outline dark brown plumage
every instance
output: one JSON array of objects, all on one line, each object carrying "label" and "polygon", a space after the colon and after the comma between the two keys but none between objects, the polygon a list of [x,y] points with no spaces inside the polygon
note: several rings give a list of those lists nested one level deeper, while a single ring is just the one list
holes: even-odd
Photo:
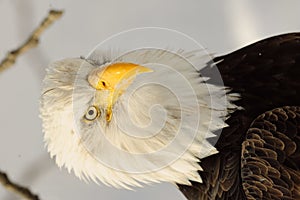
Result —
[{"label": "dark brown plumage", "polygon": [[220,137],[215,146],[219,150],[218,154],[206,158],[201,161],[203,171],[199,172],[203,180],[203,184],[195,183],[191,186],[178,185],[180,189],[189,200],[228,199],[232,200],[253,199],[300,199],[300,71],[300,33],[290,33],[265,39],[224,56],[216,57],[213,61],[217,66],[209,64],[200,73],[210,77],[209,83],[220,84],[212,72],[216,66],[219,70],[225,85],[232,88],[232,92],[241,93],[241,99],[234,103],[244,108],[233,113],[227,121],[229,127],[223,129]]},{"label": "dark brown plumage", "polygon": [[280,199],[290,200],[295,199],[300,199],[300,172],[299,168],[300,154],[300,150],[299,146],[300,142],[300,107],[287,107],[278,108],[268,111],[256,118],[249,129],[246,134],[246,138],[242,144],[241,176],[243,188],[248,199]]}]

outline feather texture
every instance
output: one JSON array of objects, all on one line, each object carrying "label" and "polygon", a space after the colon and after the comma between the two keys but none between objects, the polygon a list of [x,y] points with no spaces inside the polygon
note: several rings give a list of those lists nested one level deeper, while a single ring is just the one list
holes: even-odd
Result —
[{"label": "feather texture", "polygon": [[[224,56],[216,57],[213,61],[217,66],[211,66],[209,62],[207,67],[200,72],[211,78],[208,82],[214,84],[219,84],[210,69],[217,67],[221,74],[225,85],[232,88],[232,92],[240,93],[241,97],[235,104],[244,108],[233,113],[226,121],[229,126],[223,129],[220,137],[216,145],[219,153],[208,157],[202,160],[201,164],[203,171],[199,172],[204,183],[195,183],[191,186],[178,185],[180,189],[189,200],[227,199],[233,200],[250,199],[298,199],[299,183],[297,179],[300,167],[299,156],[300,142],[299,122],[295,125],[295,119],[289,117],[294,115],[298,116],[296,107],[287,108],[283,106],[299,106],[300,100],[300,33],[290,33],[265,39]],[[262,127],[274,127],[285,132],[281,134],[268,134]],[[254,177],[259,178],[259,176],[266,176],[273,181],[268,182],[254,181]],[[249,145],[254,147],[256,154],[248,154]],[[256,132],[261,132],[266,141],[256,136]],[[269,125],[261,125],[263,117],[268,118],[264,122]],[[280,119],[283,115],[289,118]],[[281,169],[273,168],[281,165]],[[287,193],[286,188],[292,189]],[[240,161],[244,155],[244,162]],[[279,110],[279,114],[273,114]]]},{"label": "feather texture", "polygon": [[284,199],[288,200],[296,199],[300,199],[300,145],[300,107],[287,107],[278,108],[264,113],[256,118],[247,132],[245,141],[242,144],[241,177],[243,188],[248,199]]}]

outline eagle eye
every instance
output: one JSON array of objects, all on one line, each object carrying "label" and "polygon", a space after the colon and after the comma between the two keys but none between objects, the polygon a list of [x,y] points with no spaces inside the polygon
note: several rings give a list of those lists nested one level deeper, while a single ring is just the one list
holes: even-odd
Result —
[{"label": "eagle eye", "polygon": [[100,112],[98,108],[94,106],[90,106],[87,110],[87,111],[84,117],[85,117],[85,119],[90,121],[94,120],[99,116]]}]

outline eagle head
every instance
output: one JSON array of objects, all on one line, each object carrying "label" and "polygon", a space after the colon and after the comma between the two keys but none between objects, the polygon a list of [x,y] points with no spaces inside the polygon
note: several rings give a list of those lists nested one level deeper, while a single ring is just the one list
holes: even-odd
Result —
[{"label": "eagle head", "polygon": [[55,161],[59,167],[65,166],[69,171],[73,171],[76,176],[85,180],[91,180],[115,187],[129,188],[155,182],[167,182],[190,185],[190,181],[203,182],[198,172],[201,168],[201,159],[218,152],[208,139],[216,136],[216,131],[226,126],[224,122],[230,111],[236,107],[231,102],[236,97],[228,93],[225,87],[217,86],[206,83],[207,78],[202,76],[198,71],[206,65],[207,59],[201,51],[186,52],[180,51],[174,52],[165,50],[149,48],[128,52],[113,59],[102,52],[96,55],[97,59],[86,59],[82,58],[66,59],[52,63],[48,68],[44,81],[40,108],[44,134],[44,139],[51,157],[55,157]]}]

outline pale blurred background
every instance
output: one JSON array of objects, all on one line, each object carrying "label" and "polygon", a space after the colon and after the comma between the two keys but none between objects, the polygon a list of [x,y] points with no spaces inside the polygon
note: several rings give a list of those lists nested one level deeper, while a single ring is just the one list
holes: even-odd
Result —
[{"label": "pale blurred background", "polygon": [[[19,183],[27,185],[44,200],[57,200],[106,199],[110,200],[125,199],[163,200],[170,199],[176,200],[185,199],[175,186],[166,183],[138,188],[133,191],[122,190],[80,181],[72,174],[68,174],[65,169],[60,170],[50,158],[44,147],[39,114],[39,99],[42,79],[45,73],[45,67],[52,61],[67,57],[76,57],[87,54],[94,46],[108,37],[121,31],[137,27],[152,26],[164,27],[177,30],[190,36],[207,48],[209,52],[219,54],[226,53],[266,37],[287,32],[300,31],[300,1],[265,1],[253,0],[249,1],[235,0],[220,1],[178,0],[132,0],[128,1],[106,0],[75,1],[69,0],[52,1],[48,0],[0,0],[0,17],[1,33],[0,42],[0,60],[8,52],[21,44],[46,15],[49,9],[57,8],[66,10],[64,16],[42,35],[40,45],[19,58],[14,66],[0,75],[0,89],[1,93],[0,116],[0,169],[7,172],[11,179]],[[0,200],[12,200],[21,198],[7,191],[0,184]]]}]

